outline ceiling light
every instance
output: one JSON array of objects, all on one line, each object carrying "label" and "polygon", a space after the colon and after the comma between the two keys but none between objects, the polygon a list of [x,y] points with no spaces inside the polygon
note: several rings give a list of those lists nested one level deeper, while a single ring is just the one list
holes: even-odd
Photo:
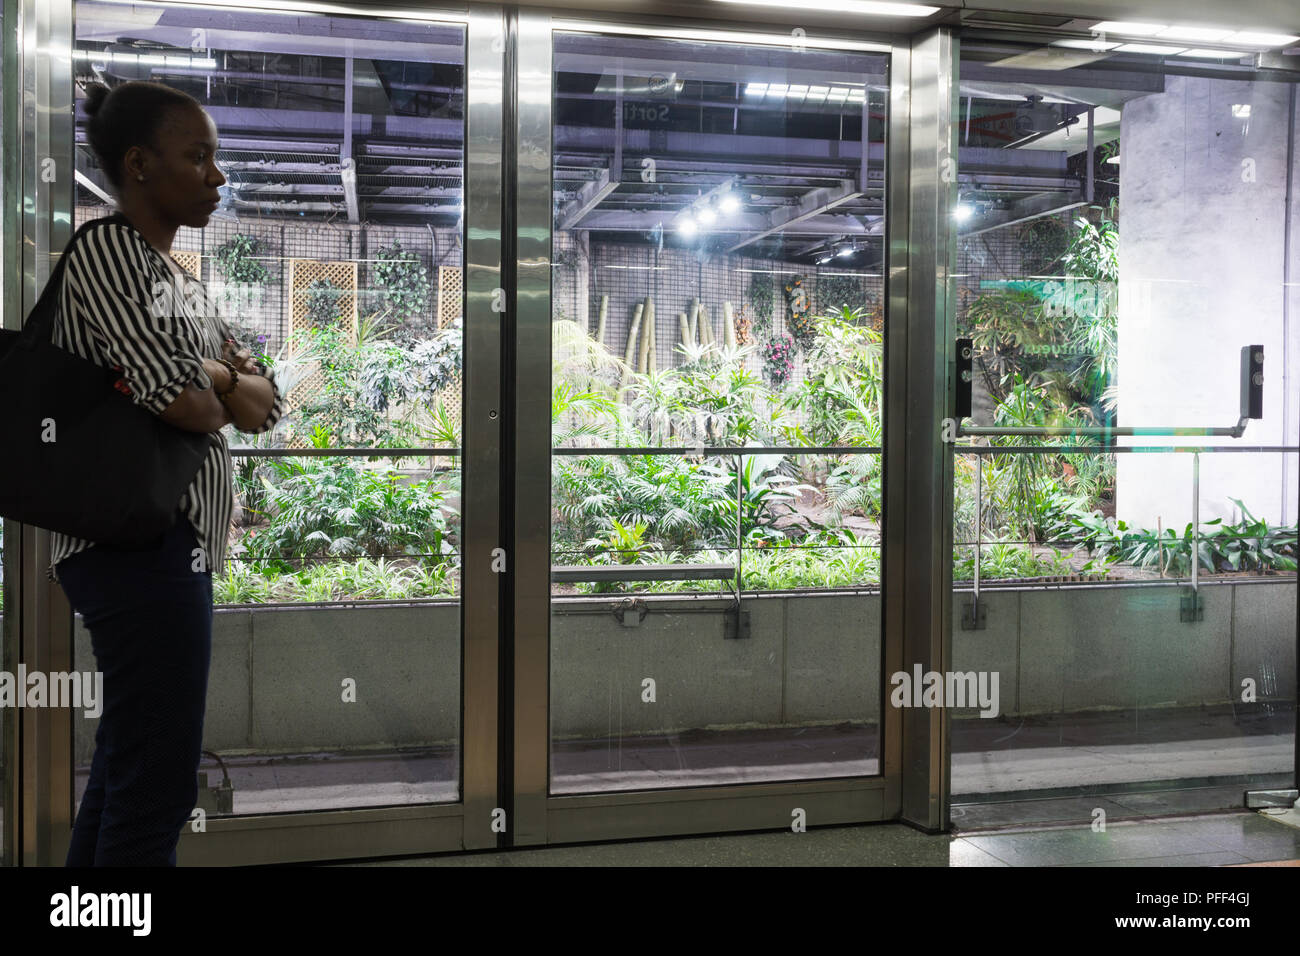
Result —
[{"label": "ceiling light", "polygon": [[766,94],[769,86],[765,83],[748,83],[745,90],[745,96],[762,96]]},{"label": "ceiling light", "polygon": [[[871,16],[925,17],[938,12],[941,7],[907,3],[885,2],[878,0],[815,0],[800,4],[801,8],[829,12],[854,13]],[[788,0],[715,0],[715,2],[732,3],[741,3],[754,6],[764,6],[789,7]]]},{"label": "ceiling light", "polygon": [[1233,51],[1209,49],[1188,49],[1176,55],[1182,56],[1204,58],[1224,59],[1241,58],[1244,54],[1240,51]]},{"label": "ceiling light", "polygon": [[1247,46],[1274,47],[1286,46],[1299,41],[1300,37],[1280,34],[1247,32],[1243,31],[1231,34],[1226,41]]},{"label": "ceiling light", "polygon": [[1169,25],[1135,22],[1113,21],[1105,21],[1095,25],[1090,29],[1095,33],[1115,33],[1133,36],[1153,36],[1167,29]]},{"label": "ceiling light", "polygon": [[843,258],[847,258],[853,254],[855,250],[853,244],[849,242],[840,242],[836,249],[836,256]]},{"label": "ceiling light", "polygon": [[1247,119],[1251,118],[1252,109],[1250,104],[1233,104],[1231,108],[1232,114],[1234,118]]},{"label": "ceiling light", "polygon": [[788,96],[792,98],[797,97],[803,98],[808,94],[809,88],[807,85],[790,85],[788,92]]},{"label": "ceiling light", "polygon": [[1219,42],[1231,35],[1233,31],[1217,28],[1181,27],[1174,26],[1155,34],[1159,39],[1213,42]]},{"label": "ceiling light", "polygon": [[728,192],[721,197],[719,204],[721,211],[729,214],[737,212],[741,206],[740,199],[733,193]]},{"label": "ceiling light", "polygon": [[708,225],[714,222],[717,217],[716,213],[710,206],[705,206],[696,213],[696,217],[701,224]]},{"label": "ceiling light", "polygon": [[969,220],[974,214],[974,208],[970,205],[966,203],[959,203],[954,209],[952,214],[954,219],[958,222],[964,222]]},{"label": "ceiling light", "polygon": [[786,84],[771,84],[767,90],[767,95],[778,96],[783,96],[786,94],[788,87]]},{"label": "ceiling light", "polygon": [[1174,55],[1182,53],[1186,48],[1136,43],[1127,43],[1118,47],[1116,52],[1121,52],[1158,55]]},{"label": "ceiling light", "polygon": [[834,257],[833,254],[827,253],[820,257],[816,260],[818,265],[823,265],[832,261]]},{"label": "ceiling light", "polygon": [[678,223],[678,230],[681,235],[688,237],[695,235],[697,231],[697,225],[694,219],[690,216],[686,216]]},{"label": "ceiling light", "polygon": [[1086,50],[1097,52],[1113,49],[1121,44],[1114,42],[1094,40],[1072,39],[1055,41],[1052,46]]}]

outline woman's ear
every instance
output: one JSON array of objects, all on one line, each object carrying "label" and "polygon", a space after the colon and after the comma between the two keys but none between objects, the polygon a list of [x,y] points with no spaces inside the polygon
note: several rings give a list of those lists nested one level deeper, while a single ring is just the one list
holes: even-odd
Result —
[{"label": "woman's ear", "polygon": [[147,181],[149,173],[148,166],[148,159],[143,149],[138,146],[132,146],[124,153],[123,164],[127,180],[140,182]]}]

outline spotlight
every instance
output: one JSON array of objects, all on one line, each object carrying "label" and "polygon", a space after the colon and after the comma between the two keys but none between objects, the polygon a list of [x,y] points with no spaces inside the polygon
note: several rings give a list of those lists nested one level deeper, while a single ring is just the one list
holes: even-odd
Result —
[{"label": "spotlight", "polygon": [[716,212],[709,206],[705,206],[696,213],[696,217],[701,224],[708,225],[712,223],[716,220],[717,216]]},{"label": "spotlight", "polygon": [[834,257],[831,253],[827,252],[816,260],[818,265],[823,265],[832,261]]},{"label": "spotlight", "polygon": [[836,248],[836,256],[842,258],[846,258],[850,256],[854,253],[855,249],[852,243],[848,242],[840,242]]},{"label": "spotlight", "polygon": [[695,235],[698,229],[695,219],[688,215],[681,220],[678,226],[678,230],[680,234],[686,237],[690,237]]},{"label": "spotlight", "polygon": [[975,212],[974,207],[966,203],[959,203],[954,209],[952,214],[955,220],[959,222],[965,222],[972,218]]},{"label": "spotlight", "polygon": [[721,199],[719,205],[722,212],[729,214],[733,214],[739,210],[741,206],[740,200],[734,193],[728,192]]}]

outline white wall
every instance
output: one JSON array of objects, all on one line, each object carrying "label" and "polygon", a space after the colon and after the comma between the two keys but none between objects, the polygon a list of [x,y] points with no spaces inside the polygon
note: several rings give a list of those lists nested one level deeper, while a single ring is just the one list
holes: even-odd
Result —
[{"label": "white wall", "polygon": [[[1289,84],[1168,77],[1166,92],[1130,101],[1124,106],[1121,135],[1118,361],[1119,425],[1223,426],[1235,424],[1239,416],[1239,347],[1257,343],[1265,345],[1264,419],[1250,421],[1243,438],[1183,439],[1181,443],[1276,445],[1297,443],[1297,323],[1300,301],[1292,285],[1290,330],[1284,329],[1284,254],[1288,218],[1292,227],[1292,282],[1300,281],[1300,203],[1287,210],[1288,160],[1300,186],[1300,163],[1287,153],[1293,106]],[[1258,519],[1295,522],[1296,475],[1294,455],[1201,455],[1201,521],[1234,514],[1229,496],[1241,498]],[[1192,455],[1122,454],[1118,456],[1117,516],[1133,525],[1182,529],[1191,519]],[[1177,439],[1137,438],[1120,440],[1127,445],[1181,444]],[[1234,116],[1233,105],[1250,105],[1249,119]]]}]

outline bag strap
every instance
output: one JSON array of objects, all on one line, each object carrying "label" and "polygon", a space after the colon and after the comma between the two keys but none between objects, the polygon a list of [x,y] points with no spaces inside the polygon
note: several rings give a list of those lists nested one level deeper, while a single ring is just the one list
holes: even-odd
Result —
[{"label": "bag strap", "polygon": [[61,292],[65,266],[74,244],[81,236],[92,228],[126,220],[119,211],[106,216],[91,220],[78,228],[62,252],[39,298],[29,313],[20,335],[19,346],[30,349],[40,342],[52,342],[55,315],[58,298]]}]

